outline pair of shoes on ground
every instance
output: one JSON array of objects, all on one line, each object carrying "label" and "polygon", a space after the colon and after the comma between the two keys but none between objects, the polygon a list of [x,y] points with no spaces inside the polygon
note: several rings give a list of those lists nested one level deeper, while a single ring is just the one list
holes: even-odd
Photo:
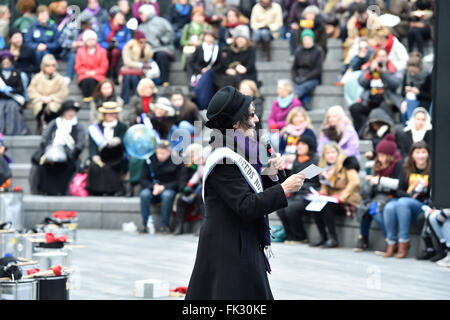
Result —
[{"label": "pair of shoes on ground", "polygon": [[[163,226],[162,225],[158,231],[158,233],[165,234],[170,234],[170,231],[168,227]],[[147,227],[141,227],[138,229],[138,233],[143,234],[148,234],[149,232],[149,228]]]},{"label": "pair of shoes on ground", "polygon": [[336,238],[331,237],[327,239],[322,238],[318,241],[311,244],[309,245],[312,247],[332,248],[336,248],[339,246],[338,242]]}]

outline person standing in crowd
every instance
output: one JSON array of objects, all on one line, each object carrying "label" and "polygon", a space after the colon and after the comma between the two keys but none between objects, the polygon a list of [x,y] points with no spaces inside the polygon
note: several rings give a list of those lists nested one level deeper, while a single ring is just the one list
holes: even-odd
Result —
[{"label": "person standing in crowd", "polygon": [[79,109],[79,104],[71,100],[67,100],[61,106],[58,111],[58,117],[50,122],[42,135],[38,153],[42,155],[39,160],[37,173],[38,177],[37,187],[39,192],[46,195],[64,195],[69,194],[69,184],[74,175],[77,171],[79,166],[79,157],[85,146],[86,140],[86,134],[84,126],[78,122],[76,115]]},{"label": "person standing in crowd", "polygon": [[76,56],[74,68],[78,75],[78,84],[82,92],[84,102],[88,103],[92,101],[92,95],[94,90],[98,83],[105,79],[108,68],[107,51],[99,45],[97,34],[92,30],[86,30],[83,34],[83,40],[84,46],[78,49]]},{"label": "person standing in crowd", "polygon": [[388,202],[384,208],[384,220],[387,236],[388,246],[384,257],[388,258],[393,256],[395,249],[399,248],[396,258],[406,258],[410,246],[409,233],[411,222],[417,220],[418,216],[423,214],[422,206],[430,201],[430,180],[431,160],[429,147],[423,140],[412,145],[401,174],[395,198]]},{"label": "person standing in crowd", "polygon": [[313,31],[309,29],[305,29],[302,33],[300,37],[302,44],[295,52],[294,57],[294,61],[291,70],[291,74],[294,85],[294,90],[299,99],[301,100],[304,107],[308,110],[311,109],[307,106],[309,99],[317,85],[319,85],[321,81],[322,69],[324,58],[324,53],[322,49],[315,44],[315,36]]},{"label": "person standing in crowd", "polygon": [[106,195],[110,196],[115,195],[120,196],[125,194],[124,186],[123,182],[124,176],[127,171],[127,162],[125,159],[125,152],[123,144],[123,138],[128,128],[127,125],[119,120],[119,113],[123,110],[115,101],[106,101],[98,110],[100,114],[98,123],[91,124],[88,129],[89,137],[89,157],[91,161],[89,166],[86,187],[90,195]]},{"label": "person standing in crowd", "polygon": [[22,114],[22,108],[25,102],[23,95],[23,86],[21,78],[20,71],[15,68],[13,64],[14,60],[14,56],[9,50],[4,50],[0,52],[0,112],[0,132],[4,135],[25,135],[29,133],[29,131],[25,124],[25,120]]},{"label": "person standing in crowd", "polygon": [[233,42],[234,38],[233,33],[233,29],[241,25],[249,25],[249,19],[243,15],[241,13],[238,9],[233,7],[229,7],[226,12],[225,16],[220,25],[219,32],[219,44],[221,47],[229,45]]},{"label": "person standing in crowd", "polygon": [[19,31],[24,37],[27,32],[30,26],[36,21],[36,17],[33,12],[35,8],[36,4],[34,0],[20,0],[16,2],[16,6],[19,11],[21,15],[13,22],[12,28]]},{"label": "person standing in crowd", "polygon": [[[186,300],[215,299],[273,299],[266,272],[271,272],[268,258],[264,251],[270,247],[270,231],[267,215],[288,205],[286,194],[299,191],[305,179],[303,174],[292,175],[280,184],[274,181],[278,170],[284,167],[283,159],[279,156],[269,159],[269,171],[262,175],[262,164],[258,150],[258,143],[255,139],[254,127],[257,120],[251,101],[251,97],[243,95],[230,85],[216,92],[208,107],[206,126],[223,134],[209,141],[213,150],[206,162],[205,170],[210,173],[204,177],[203,189],[206,212],[204,221],[200,231],[198,248],[194,268],[190,279],[186,296]],[[256,182],[248,180],[247,174],[239,169],[239,163],[246,163]],[[225,157],[236,157],[236,161],[231,164],[220,162]],[[216,162],[209,158],[213,156],[219,157]]]},{"label": "person standing in crowd", "polygon": [[412,116],[408,122],[406,127],[402,131],[398,133],[397,138],[400,150],[405,157],[409,151],[412,144],[424,140],[428,146],[431,146],[432,140],[431,133],[432,135],[432,129],[431,118],[429,114],[425,108],[419,107],[414,110],[414,111]]},{"label": "person standing in crowd", "polygon": [[179,183],[182,165],[173,163],[171,157],[171,149],[169,141],[165,140],[161,140],[158,144],[155,152],[143,165],[140,181],[142,190],[140,194],[140,201],[143,226],[139,230],[140,233],[154,233],[154,224],[150,209],[151,204],[161,203],[161,210],[162,220],[159,232],[167,235],[170,231],[169,226],[173,203],[176,194],[179,190]]},{"label": "person standing in crowd", "polygon": [[298,107],[294,107],[288,114],[286,120],[286,126],[280,131],[280,138],[279,151],[285,158],[286,170],[292,170],[292,166],[295,161],[298,149],[298,141],[304,136],[308,136],[312,141],[311,148],[308,149],[311,154],[316,153],[317,147],[317,139],[312,127],[311,121],[305,109]]},{"label": "person standing in crowd", "polygon": [[431,101],[431,86],[429,82],[429,74],[423,66],[422,58],[420,54],[416,52],[410,54],[407,66],[407,71],[406,71],[403,79],[402,94],[403,100],[400,106],[400,108],[403,124],[406,125],[406,122],[410,119],[415,108],[421,106],[429,108]]},{"label": "person standing in crowd", "polygon": [[376,108],[382,108],[393,120],[397,108],[401,105],[401,96],[396,92],[402,81],[402,75],[388,58],[387,53],[385,49],[377,49],[374,53],[368,63],[362,67],[363,71],[359,78],[359,82],[364,90],[359,101],[349,107],[352,116],[355,129],[359,132],[366,122],[370,111]]},{"label": "person standing in crowd", "polygon": [[358,252],[369,249],[369,232],[372,221],[375,220],[386,238],[386,231],[383,218],[383,210],[385,206],[395,195],[402,169],[402,161],[395,142],[395,138],[392,134],[388,134],[376,147],[376,154],[373,167],[370,173],[366,177],[362,187],[361,196],[362,194],[362,200],[357,212],[357,219],[360,223],[360,233],[354,251]]},{"label": "person standing in crowd", "polygon": [[89,11],[85,11],[79,15],[79,25],[76,23],[69,23],[62,31],[58,40],[62,50],[59,56],[67,63],[65,77],[65,81],[66,85],[69,85],[75,73],[74,68],[77,50],[85,45],[82,40],[83,31],[91,29],[94,19],[92,15]]},{"label": "person standing in crowd", "polygon": [[147,42],[151,45],[154,55],[154,59],[158,65],[161,73],[160,79],[164,88],[170,85],[169,81],[170,63],[174,58],[175,49],[174,44],[175,34],[169,21],[161,17],[156,16],[155,8],[151,5],[144,5],[139,8],[139,11],[142,23],[139,25],[138,30],[142,31],[146,36]]},{"label": "person standing in crowd", "polygon": [[107,50],[108,55],[109,67],[107,75],[108,77],[113,79],[114,83],[118,85],[118,80],[119,62],[121,58],[123,49],[126,44],[131,38],[130,30],[125,26],[125,17],[124,15],[117,6],[113,6],[110,10],[110,20],[102,25],[98,34],[98,40],[101,47]]},{"label": "person standing in crowd", "polygon": [[117,102],[119,107],[123,107],[124,103],[122,99],[116,94],[116,89],[114,83],[111,79],[106,78],[99,83],[96,87],[92,95],[93,99],[90,103],[90,121],[91,123],[95,122],[98,118],[99,114],[98,113],[98,109],[102,106],[104,102],[111,101]]},{"label": "person standing in crowd", "polygon": [[295,96],[293,83],[287,79],[281,79],[277,81],[277,92],[278,96],[276,100],[273,102],[270,114],[268,118],[268,125],[271,130],[279,130],[283,129],[286,125],[286,119],[288,115],[291,110],[297,107],[301,107],[302,105],[301,101]]},{"label": "person standing in crowd", "polygon": [[229,85],[238,88],[241,81],[245,79],[249,79],[257,82],[257,72],[255,64],[255,48],[251,45],[250,36],[250,31],[248,27],[244,25],[241,25],[233,29],[234,41],[227,47],[223,47],[219,53],[219,57],[217,63],[213,68],[214,77],[213,78],[214,84],[218,90]]},{"label": "person standing in crowd", "polygon": [[191,16],[193,8],[191,4],[190,4],[188,0],[174,0],[168,9],[167,15],[167,19],[171,25],[175,34],[174,45],[179,48],[181,38],[184,26],[191,22]]},{"label": "person standing in crowd", "polygon": [[306,7],[302,13],[301,18],[299,21],[298,26],[299,26],[295,36],[297,45],[295,47],[302,46],[302,42],[300,38],[303,30],[309,29],[314,32],[315,39],[315,43],[320,46],[324,53],[324,58],[326,55],[328,50],[327,47],[327,40],[328,38],[324,24],[320,15],[320,10],[316,5],[311,5]]},{"label": "person standing in crowd", "polygon": [[92,24],[92,28],[97,34],[100,30],[101,26],[105,23],[107,23],[109,18],[108,13],[107,11],[100,6],[99,0],[87,0],[87,6],[83,11],[82,13],[88,12],[91,13],[94,19]]},{"label": "person standing in crowd", "polygon": [[126,44],[122,51],[123,67],[130,71],[124,73],[122,68],[120,72],[122,75],[122,92],[121,96],[125,104],[128,104],[130,97],[136,93],[136,89],[141,78],[140,73],[145,74],[142,70],[150,69],[150,63],[153,56],[153,52],[151,46],[146,42],[146,38],[144,33],[136,29],[133,39]]},{"label": "person standing in crowd", "polygon": [[329,108],[327,112],[323,123],[320,130],[318,146],[318,153],[321,154],[324,147],[326,145],[330,142],[334,142],[338,144],[343,153],[347,156],[352,156],[359,160],[360,156],[359,149],[359,139],[358,134],[353,126],[351,121],[345,113],[344,109],[340,106],[335,105]]},{"label": "person standing in crowd", "polygon": [[187,62],[191,57],[195,51],[202,43],[205,30],[210,27],[205,21],[204,11],[203,7],[197,7],[192,10],[192,21],[183,27],[182,33],[179,44],[182,50],[182,54],[181,61],[183,69],[186,69]]},{"label": "person standing in crowd", "polygon": [[282,9],[280,5],[272,0],[261,0],[253,7],[250,19],[250,25],[253,31],[253,41],[255,46],[258,46],[258,43],[261,43],[264,55],[264,61],[271,61],[271,41],[279,37],[279,31],[283,25],[283,18]]},{"label": "person standing in crowd", "polygon": [[36,59],[38,63],[40,63],[44,55],[49,54],[57,55],[60,48],[58,40],[60,34],[56,27],[56,25],[49,22],[50,17],[48,7],[44,5],[40,5],[37,9],[37,21],[31,25],[30,25],[28,30],[24,37],[25,45],[29,47],[35,51]]},{"label": "person standing in crowd", "polygon": [[41,72],[32,78],[31,82],[28,88],[28,92],[31,102],[31,106],[38,125],[38,130],[42,133],[48,123],[59,116],[59,110],[64,101],[66,100],[69,94],[69,90],[62,75],[57,72],[57,62],[54,56],[50,54],[48,54],[43,57],[41,64]]},{"label": "person standing in crowd", "polygon": [[[264,107],[264,98],[261,94],[258,88],[256,83],[252,80],[242,80],[239,86],[239,90],[241,93],[249,96],[252,97],[252,101],[255,107],[255,112],[258,118],[258,119],[262,119],[263,115]],[[256,129],[258,133],[258,130],[262,129],[261,122],[257,122],[255,129]]]},{"label": "person standing in crowd", "polygon": [[342,151],[338,144],[334,142],[330,142],[323,147],[319,163],[319,167],[324,169],[319,178],[321,186],[319,194],[336,198],[336,203],[332,202],[328,202],[320,212],[314,212],[313,216],[321,238],[316,242],[311,244],[312,247],[334,248],[339,246],[335,223],[335,215],[345,216],[353,218],[355,215],[361,199],[360,193],[359,164],[355,157],[347,157]]},{"label": "person standing in crowd", "polygon": [[[285,243],[308,243],[309,241],[303,222],[303,217],[307,212],[305,209],[309,202],[309,201],[305,199],[310,192],[310,188],[319,189],[320,187],[319,176],[313,178],[305,181],[301,189],[297,192],[291,194],[288,198],[288,207],[278,210],[277,213],[281,221],[287,237]],[[315,151],[316,147],[315,141],[309,135],[301,135],[296,145],[296,153],[295,160],[292,167],[292,174],[296,174],[311,165],[311,164],[318,165],[319,161],[319,157]]]},{"label": "person standing in crowd", "polygon": [[17,31],[12,33],[9,45],[5,48],[8,50],[14,55],[14,61],[13,63],[15,68],[20,71],[21,78],[24,91],[24,97],[27,102],[29,99],[27,88],[33,75],[39,71],[39,65],[36,59],[35,53],[32,49],[25,45],[22,33]]},{"label": "person standing in crowd", "polygon": [[411,4],[412,8],[410,14],[410,18],[409,27],[407,35],[408,43],[408,48],[409,52],[413,52],[416,45],[420,54],[424,55],[424,45],[425,41],[431,39],[431,33],[433,22],[432,20],[433,16],[433,2],[430,0],[417,0]]}]

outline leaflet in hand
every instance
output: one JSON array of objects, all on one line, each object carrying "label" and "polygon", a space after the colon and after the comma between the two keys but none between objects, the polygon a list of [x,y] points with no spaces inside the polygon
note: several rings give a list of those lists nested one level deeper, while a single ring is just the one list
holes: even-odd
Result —
[{"label": "leaflet in hand", "polygon": [[313,164],[311,164],[311,165],[299,172],[305,175],[306,179],[310,179],[316,176],[322,172],[323,172],[323,169]]}]

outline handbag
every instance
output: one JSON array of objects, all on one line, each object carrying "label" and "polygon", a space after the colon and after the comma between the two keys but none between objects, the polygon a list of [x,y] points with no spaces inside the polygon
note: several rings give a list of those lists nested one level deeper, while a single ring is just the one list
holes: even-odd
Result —
[{"label": "handbag", "polygon": [[188,45],[183,47],[183,52],[185,55],[189,55],[194,53],[196,49],[196,48],[197,47]]},{"label": "handbag", "polygon": [[125,67],[121,67],[119,71],[119,74],[123,76],[140,76],[138,77],[144,76],[144,71],[141,69]]},{"label": "handbag", "polygon": [[145,77],[151,79],[158,79],[160,76],[160,69],[158,65],[154,59],[152,59],[150,63],[150,68],[145,70]]},{"label": "handbag", "polygon": [[72,196],[76,196],[85,197],[89,195],[88,191],[86,189],[86,185],[88,173],[77,173],[70,184],[70,193]]}]

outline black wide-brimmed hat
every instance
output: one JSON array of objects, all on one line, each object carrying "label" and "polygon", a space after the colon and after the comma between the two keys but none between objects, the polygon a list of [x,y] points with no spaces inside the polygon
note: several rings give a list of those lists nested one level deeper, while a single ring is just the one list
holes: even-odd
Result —
[{"label": "black wide-brimmed hat", "polygon": [[76,111],[77,112],[79,111],[80,107],[79,103],[74,101],[75,100],[68,100],[63,103],[58,111],[58,115],[61,115],[66,111],[71,109]]},{"label": "black wide-brimmed hat", "polygon": [[232,129],[233,125],[237,123],[248,109],[252,101],[251,97],[241,93],[235,88],[231,86],[226,86],[218,91],[213,97],[209,103],[206,116],[207,116],[208,120],[205,124],[208,128],[221,130]]}]

